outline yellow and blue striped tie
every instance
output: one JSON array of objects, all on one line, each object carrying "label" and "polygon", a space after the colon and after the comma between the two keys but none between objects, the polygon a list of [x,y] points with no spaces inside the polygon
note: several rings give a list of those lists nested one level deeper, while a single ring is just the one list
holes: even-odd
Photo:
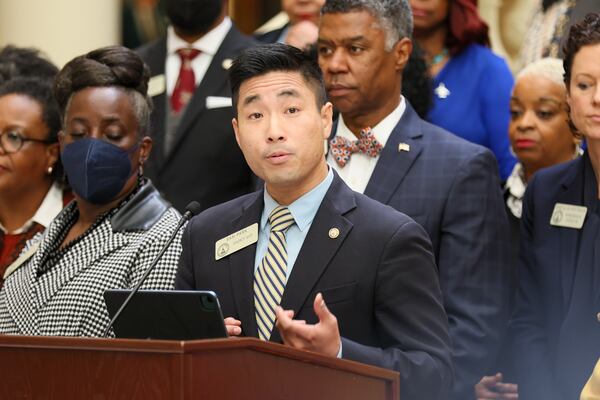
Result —
[{"label": "yellow and blue striped tie", "polygon": [[287,254],[286,245],[286,230],[295,223],[292,215],[287,207],[279,206],[273,210],[269,216],[269,221],[271,228],[267,250],[261,262],[254,275],[254,296],[255,312],[259,337],[262,340],[269,340],[275,321],[275,307],[280,303],[286,283]]}]

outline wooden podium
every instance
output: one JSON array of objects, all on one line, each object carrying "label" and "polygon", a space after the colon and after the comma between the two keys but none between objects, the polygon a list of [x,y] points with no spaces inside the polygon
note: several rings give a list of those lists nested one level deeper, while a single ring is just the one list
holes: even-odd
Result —
[{"label": "wooden podium", "polygon": [[250,338],[191,341],[170,341],[8,336],[0,335],[0,399],[87,399],[94,400],[117,399],[230,399],[241,400],[262,399],[348,399],[399,399],[399,373],[350,361],[336,359]]}]

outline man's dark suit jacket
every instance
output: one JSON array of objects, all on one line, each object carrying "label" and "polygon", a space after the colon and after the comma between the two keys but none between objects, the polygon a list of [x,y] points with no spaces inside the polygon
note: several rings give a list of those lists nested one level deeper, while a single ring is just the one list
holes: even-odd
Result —
[{"label": "man's dark suit jacket", "polygon": [[[364,194],[409,216],[425,228],[431,239],[439,271],[439,279],[450,327],[455,375],[451,399],[462,400],[474,398],[473,386],[493,363],[508,321],[509,281],[510,277],[508,261],[509,247],[508,226],[495,157],[486,149],[459,138],[421,119],[407,101],[406,110],[387,141],[365,190]],[[409,151],[399,151],[400,143],[409,145]]]},{"label": "man's dark suit jacket", "polygon": [[[597,197],[586,202],[584,198],[584,173],[585,163],[589,163],[589,158],[585,155],[575,160],[538,171],[528,185],[524,200],[521,222],[519,266],[519,285],[516,314],[511,323],[511,331],[515,345],[514,349],[519,387],[519,399],[530,400],[577,400],[600,355],[600,273],[600,247],[599,240],[600,216],[589,204],[598,203]],[[556,202],[588,207],[583,227],[579,229],[553,226],[550,222]],[[597,187],[590,191],[597,196]],[[593,174],[590,163],[588,175]]]},{"label": "man's dark suit jacket", "polygon": [[289,23],[281,27],[282,28],[274,29],[274,30],[259,34],[255,35],[254,38],[258,41],[265,44],[276,43],[280,37],[283,32],[289,27]]},{"label": "man's dark suit jacket", "polygon": [[[199,201],[203,210],[254,190],[254,178],[235,140],[231,121],[234,116],[232,107],[206,108],[206,96],[231,97],[227,73],[225,66],[244,49],[253,46],[255,42],[240,33],[236,28],[232,27],[214,57],[204,77],[198,86],[181,119],[175,135],[174,144],[168,155],[164,151],[164,141],[166,125],[166,116],[169,100],[165,92],[153,97],[154,107],[151,130],[154,143],[150,158],[144,167],[146,176],[150,177],[162,194],[181,212],[191,200]],[[165,73],[166,47],[166,37],[137,49],[140,55],[150,68],[153,77]]]},{"label": "man's dark suit jacket", "polygon": [[[304,242],[287,283],[281,303],[284,309],[294,309],[297,318],[312,323],[318,322],[313,310],[313,302],[317,292],[322,292],[329,309],[337,318],[342,339],[343,358],[399,371],[401,375],[401,396],[403,400],[446,399],[452,377],[447,320],[443,308],[430,241],[422,228],[408,217],[349,189],[335,173],[334,179],[319,208]],[[262,190],[212,208],[193,218],[184,232],[183,250],[175,285],[176,289],[205,289],[217,292],[224,315],[241,320],[244,335],[257,337],[253,296],[253,281],[256,243],[215,262],[215,241],[255,223],[259,223],[264,206]],[[327,234],[332,227],[339,228],[340,235],[333,239]],[[270,341],[282,341],[275,327]]]}]

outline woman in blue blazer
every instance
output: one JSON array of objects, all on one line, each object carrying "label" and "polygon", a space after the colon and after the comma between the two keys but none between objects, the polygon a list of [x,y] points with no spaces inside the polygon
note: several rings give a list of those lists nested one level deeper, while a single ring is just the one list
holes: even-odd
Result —
[{"label": "woman in blue blazer", "polygon": [[600,47],[600,14],[589,14],[584,20],[572,27],[564,49],[564,67],[571,126],[575,134],[584,136],[588,151],[581,158],[537,172],[528,185],[524,200],[521,227],[519,266],[519,288],[516,314],[510,325],[514,335],[520,399],[568,400],[577,399],[600,354],[600,205],[598,185],[598,175],[600,171]]}]

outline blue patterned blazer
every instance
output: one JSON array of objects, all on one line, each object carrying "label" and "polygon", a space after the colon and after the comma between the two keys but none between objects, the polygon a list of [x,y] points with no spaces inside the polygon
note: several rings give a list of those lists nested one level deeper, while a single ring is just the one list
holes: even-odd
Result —
[{"label": "blue patterned blazer", "polygon": [[[364,194],[409,216],[425,228],[432,242],[445,306],[449,321],[455,371],[454,385],[451,398],[463,400],[474,398],[473,386],[493,363],[507,325],[510,288],[509,243],[508,225],[496,161],[492,153],[484,147],[466,141],[421,119],[407,101],[406,110],[387,141],[365,190]],[[401,143],[409,145],[409,151],[398,151]]]}]

